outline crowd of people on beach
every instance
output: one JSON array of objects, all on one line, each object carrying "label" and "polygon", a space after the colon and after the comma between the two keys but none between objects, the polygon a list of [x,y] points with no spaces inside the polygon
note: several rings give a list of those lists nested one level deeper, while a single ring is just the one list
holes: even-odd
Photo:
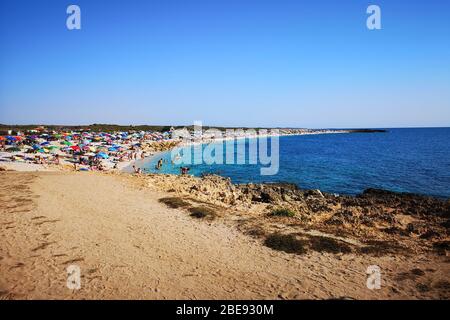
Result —
[{"label": "crowd of people on beach", "polygon": [[[176,129],[172,128],[167,132],[149,131],[111,132],[99,132],[88,129],[74,131],[73,129],[47,130],[44,126],[23,132],[8,132],[8,134],[0,134],[0,162],[16,162],[33,164],[45,167],[54,165],[69,167],[74,170],[81,171],[103,171],[120,169],[132,162],[138,160],[142,160],[156,152],[168,150],[180,143]],[[189,138],[187,143],[205,143],[214,142],[215,138],[204,136],[189,132]],[[301,129],[286,129],[280,131],[281,135],[293,134],[325,133],[321,131]],[[165,162],[162,158],[157,161],[155,169],[161,172]],[[180,166],[179,171],[181,175],[189,174],[190,168]],[[133,172],[141,173],[142,169],[134,167]],[[246,137],[244,133],[235,137]]]},{"label": "crowd of people on beach", "polygon": [[[40,165],[45,167],[52,165],[71,167],[75,170],[80,171],[96,170],[101,171],[116,169],[130,162],[144,159],[148,156],[152,156],[155,151],[159,151],[165,148],[163,144],[171,141],[170,132],[117,132],[109,133],[105,132],[75,131],[63,130],[59,132],[42,130],[33,130],[25,133],[17,132],[13,135],[0,135],[0,162],[16,162]],[[139,174],[142,170],[138,168],[134,171]]]}]

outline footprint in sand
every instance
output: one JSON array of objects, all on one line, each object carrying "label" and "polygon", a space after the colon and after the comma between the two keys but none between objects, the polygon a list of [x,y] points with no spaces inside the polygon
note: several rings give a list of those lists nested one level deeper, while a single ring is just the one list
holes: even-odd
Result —
[{"label": "footprint in sand", "polygon": [[84,258],[74,258],[76,259],[68,260],[62,263],[63,264],[71,264],[76,262],[80,262],[84,261]]},{"label": "footprint in sand", "polygon": [[37,247],[31,250],[34,252],[40,250],[42,250],[46,248],[50,245],[56,243],[55,241],[51,242],[47,242],[43,243]]},{"label": "footprint in sand", "polygon": [[20,262],[17,263],[9,268],[10,270],[18,268],[25,266],[25,264]]},{"label": "footprint in sand", "polygon": [[54,219],[56,220],[48,220],[40,221],[35,223],[36,226],[40,226],[45,223],[55,223],[61,221],[58,219]]},{"label": "footprint in sand", "polygon": [[35,220],[39,219],[46,218],[45,216],[35,216],[37,217],[32,217],[31,220]]}]

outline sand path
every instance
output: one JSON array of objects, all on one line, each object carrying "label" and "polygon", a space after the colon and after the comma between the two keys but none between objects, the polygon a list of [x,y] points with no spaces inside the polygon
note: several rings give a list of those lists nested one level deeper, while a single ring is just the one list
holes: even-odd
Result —
[{"label": "sand path", "polygon": [[[0,174],[1,199],[0,218],[0,296],[4,298],[28,299],[51,298],[75,299],[88,298],[185,299],[219,299],[334,298],[348,296],[355,298],[409,297],[408,287],[392,291],[393,284],[387,279],[382,290],[369,290],[366,286],[366,267],[375,262],[383,264],[385,272],[394,272],[391,262],[395,262],[395,257],[384,261],[373,261],[349,255],[339,258],[326,254],[313,253],[303,256],[296,256],[272,250],[233,229],[218,222],[211,224],[191,218],[182,210],[170,209],[159,203],[157,199],[168,195],[139,188],[128,177],[90,173],[49,172],[29,173],[9,172]],[[71,290],[66,287],[67,274],[66,269],[68,265],[79,265],[82,274],[80,290]]]}]

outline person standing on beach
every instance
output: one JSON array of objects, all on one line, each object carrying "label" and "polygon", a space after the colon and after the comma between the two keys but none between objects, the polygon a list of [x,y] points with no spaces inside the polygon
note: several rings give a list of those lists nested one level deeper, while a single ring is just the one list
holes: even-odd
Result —
[{"label": "person standing on beach", "polygon": [[136,174],[141,174],[142,173],[142,169],[140,168],[136,168],[136,166],[134,165],[132,166],[134,170],[135,175]]}]

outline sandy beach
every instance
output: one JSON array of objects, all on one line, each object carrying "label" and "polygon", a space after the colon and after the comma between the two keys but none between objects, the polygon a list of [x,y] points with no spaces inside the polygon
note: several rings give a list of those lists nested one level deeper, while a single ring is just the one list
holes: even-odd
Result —
[{"label": "sandy beach", "polygon": [[[1,196],[2,203],[0,218],[1,245],[0,250],[0,294],[2,299],[242,299],[330,299],[343,298],[366,299],[404,299],[449,298],[448,256],[412,255],[388,255],[377,257],[352,253],[338,254],[311,251],[301,256],[270,249],[258,240],[243,233],[231,223],[219,219],[212,221],[192,218],[183,208],[173,209],[163,204],[158,200],[174,194],[145,186],[139,177],[125,174],[86,172],[8,172],[0,172]],[[366,285],[368,265],[379,265],[382,271],[382,285],[380,290],[369,290]],[[81,268],[81,290],[67,289],[67,266],[76,264]]]}]

